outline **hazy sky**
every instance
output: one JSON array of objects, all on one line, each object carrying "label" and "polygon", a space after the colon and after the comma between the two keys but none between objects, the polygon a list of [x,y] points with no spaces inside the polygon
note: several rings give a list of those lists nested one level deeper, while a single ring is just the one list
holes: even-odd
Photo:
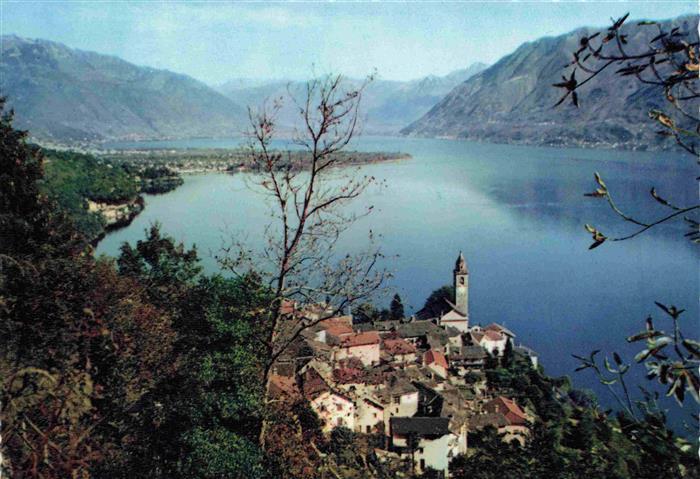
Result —
[{"label": "hazy sky", "polygon": [[619,16],[629,11],[632,17],[661,19],[698,11],[698,1],[576,2],[526,2],[316,3],[153,2],[95,1],[0,1],[0,29],[2,33],[59,41],[71,47],[115,55],[134,63],[185,73],[208,83],[219,83],[234,77],[299,79],[308,77],[312,63],[318,73],[334,71],[353,76],[364,76],[376,68],[383,79],[410,79],[432,74],[443,75],[477,61],[492,63],[524,42],[544,36],[561,34],[582,26],[607,26],[610,16]]}]

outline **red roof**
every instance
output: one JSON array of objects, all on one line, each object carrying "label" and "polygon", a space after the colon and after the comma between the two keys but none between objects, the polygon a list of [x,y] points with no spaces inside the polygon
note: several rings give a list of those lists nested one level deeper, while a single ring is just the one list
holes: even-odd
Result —
[{"label": "red roof", "polygon": [[378,332],[374,331],[369,331],[367,332],[357,333],[351,336],[346,337],[341,341],[341,346],[346,348],[362,346],[366,345],[379,344],[380,342],[380,338]]},{"label": "red roof", "polygon": [[410,343],[404,340],[399,338],[400,339],[385,339],[383,343],[383,347],[385,351],[392,355],[408,354],[416,352],[416,347]]},{"label": "red roof", "polygon": [[528,417],[520,407],[512,400],[503,396],[499,396],[488,403],[484,406],[485,411],[498,412],[504,415],[511,425],[524,425],[528,422]]},{"label": "red roof", "polygon": [[496,323],[492,323],[490,324],[483,329],[488,330],[490,330],[505,334],[511,336],[515,336],[511,331],[503,326]]},{"label": "red roof", "polygon": [[360,369],[348,367],[343,368],[333,369],[333,377],[336,383],[343,384],[354,384],[364,382],[362,378],[364,375],[364,371]]},{"label": "red roof", "polygon": [[285,299],[283,299],[280,306],[280,314],[285,315],[290,315],[294,313],[296,309],[296,303],[293,301]]},{"label": "red roof", "polygon": [[494,330],[489,329],[484,332],[484,336],[489,340],[494,341],[500,341],[504,339],[504,337],[502,333]]},{"label": "red roof", "polygon": [[346,318],[348,317],[334,317],[319,322],[319,326],[323,329],[329,334],[338,338],[352,334],[353,330],[350,322]]},{"label": "red roof", "polygon": [[446,369],[448,368],[448,363],[446,357],[440,351],[435,351],[431,349],[426,352],[424,356],[424,361],[427,366],[434,363],[439,366],[441,366]]}]

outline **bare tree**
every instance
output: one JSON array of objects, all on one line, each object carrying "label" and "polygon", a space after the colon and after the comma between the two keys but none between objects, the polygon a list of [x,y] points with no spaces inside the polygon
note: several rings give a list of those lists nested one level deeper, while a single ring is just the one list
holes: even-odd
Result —
[{"label": "bare tree", "polygon": [[[360,99],[371,77],[359,86],[347,88],[341,75],[328,75],[308,81],[300,101],[290,94],[299,115],[301,125],[293,135],[293,144],[307,153],[304,169],[293,168],[289,160],[291,153],[274,149],[272,143],[276,135],[276,115],[282,106],[279,100],[257,112],[250,110],[250,159],[254,169],[260,173],[249,178],[250,184],[269,199],[272,222],[267,226],[264,251],[258,255],[240,245],[226,247],[226,254],[221,260],[222,265],[237,274],[244,265],[254,264],[268,278],[273,298],[270,307],[270,323],[259,339],[266,352],[263,380],[267,391],[276,362],[303,331],[324,320],[338,315],[353,303],[371,296],[383,286],[389,274],[379,264],[382,254],[376,246],[370,230],[367,248],[358,253],[341,253],[336,246],[340,236],[360,218],[370,213],[373,207],[353,209],[351,203],[377,181],[374,177],[361,174],[358,168],[342,168],[353,162],[352,156],[343,151],[358,132]],[[266,426],[264,421],[260,441],[264,446]]]}]

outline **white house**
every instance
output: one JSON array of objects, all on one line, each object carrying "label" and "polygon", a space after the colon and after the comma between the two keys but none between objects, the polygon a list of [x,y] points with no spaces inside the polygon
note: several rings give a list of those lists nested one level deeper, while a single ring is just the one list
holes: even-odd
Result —
[{"label": "white house", "polygon": [[376,432],[379,427],[383,425],[384,409],[379,400],[366,396],[357,399],[355,403],[355,432],[368,433]]},{"label": "white house", "polygon": [[369,332],[356,333],[343,338],[340,343],[336,348],[334,352],[334,360],[337,361],[348,358],[353,357],[360,359],[365,366],[369,366],[380,363],[380,346],[381,340],[377,331],[367,331]]},{"label": "white house", "polygon": [[481,346],[490,353],[499,356],[503,355],[507,342],[510,341],[510,337],[504,333],[490,329],[482,329],[480,330],[472,329],[470,333],[473,344],[477,344]]},{"label": "white house", "polygon": [[390,420],[390,430],[391,448],[398,453],[414,456],[416,472],[423,473],[428,467],[443,472],[445,477],[449,477],[449,462],[455,450],[454,448],[457,440],[456,436],[450,432],[448,427],[449,419],[440,417],[395,417]]},{"label": "white house", "polygon": [[323,432],[327,433],[336,427],[346,427],[352,430],[355,430],[355,407],[353,401],[349,398],[343,395],[330,391],[325,391],[310,401],[310,405],[319,417],[323,423]]}]

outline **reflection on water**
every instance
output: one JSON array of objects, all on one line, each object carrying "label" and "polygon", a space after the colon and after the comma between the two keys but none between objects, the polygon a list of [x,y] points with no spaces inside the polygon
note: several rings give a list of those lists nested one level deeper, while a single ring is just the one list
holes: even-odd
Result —
[{"label": "reflection on water", "polygon": [[[570,353],[586,353],[593,349],[616,350],[631,359],[636,349],[625,344],[624,338],[640,329],[646,316],[653,313],[660,328],[666,320],[655,311],[654,300],[687,308],[685,319],[688,331],[698,331],[698,296],[697,253],[683,237],[686,228],[681,224],[660,227],[629,242],[608,244],[589,252],[590,239],[582,225],[591,222],[607,233],[620,235],[634,230],[614,217],[603,201],[583,197],[583,193],[594,189],[592,171],[599,171],[620,204],[639,217],[650,218],[665,211],[647,195],[652,186],[679,205],[697,201],[692,160],[678,155],[589,150],[551,149],[436,140],[368,138],[355,145],[356,149],[409,152],[412,160],[367,166],[362,170],[388,182],[386,188],[365,194],[357,208],[374,205],[374,214],[356,224],[338,246],[347,251],[363,244],[369,229],[381,234],[384,253],[399,256],[387,266],[396,273],[391,284],[415,311],[432,290],[451,281],[451,270],[457,251],[464,250],[470,268],[470,309],[472,321],[485,324],[494,321],[505,324],[538,353],[550,374],[572,374],[576,365]],[[183,186],[168,195],[147,198],[147,209],[127,228],[109,235],[99,246],[98,253],[117,254],[121,241],[137,241],[151,222],[160,221],[166,232],[188,243],[196,243],[210,272],[217,267],[209,252],[216,252],[221,245],[222,229],[244,232],[252,243],[260,238],[268,218],[263,200],[245,187],[242,176],[212,175],[189,176]],[[575,375],[576,386],[594,388],[604,402],[610,400],[605,391],[586,374]],[[232,141],[199,140],[194,142],[154,146],[231,147]]]}]

